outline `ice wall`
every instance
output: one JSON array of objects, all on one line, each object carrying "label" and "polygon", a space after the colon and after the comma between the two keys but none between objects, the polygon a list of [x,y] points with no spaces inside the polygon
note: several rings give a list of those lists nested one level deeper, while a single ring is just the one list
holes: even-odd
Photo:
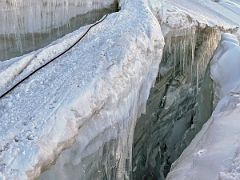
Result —
[{"label": "ice wall", "polygon": [[240,162],[239,159],[239,149],[240,145],[239,140],[240,131],[239,120],[239,94],[240,90],[239,87],[240,78],[239,80],[240,52],[239,44],[236,38],[229,34],[224,34],[211,63],[211,76],[213,79],[216,86],[216,92],[219,99],[216,108],[208,122],[204,126],[178,160],[173,165],[167,179],[169,180],[174,179],[181,180],[186,179],[193,180],[197,179],[201,180],[210,179],[216,179],[227,180],[232,179],[236,180],[240,178],[239,169]]},{"label": "ice wall", "polygon": [[118,6],[117,4],[117,0],[106,0],[102,1],[98,0],[17,0],[4,0],[0,2],[0,22],[3,24],[0,27],[0,61],[8,59],[43,47],[60,37],[75,30],[84,25],[92,23],[99,19],[107,13],[117,11]]},{"label": "ice wall", "polygon": [[[220,39],[221,31],[225,31],[236,32],[238,25],[237,16],[239,20],[240,13],[237,14],[222,3],[221,5],[215,2],[207,1],[167,0],[169,1],[149,1],[151,8],[161,24],[166,43],[160,67],[159,75],[155,86],[151,91],[147,106],[146,114],[141,116],[137,122],[134,136],[133,163],[133,178],[137,180],[142,179],[164,179],[170,169],[171,164],[178,158],[194,137],[211,115],[213,108],[213,90],[212,83],[209,72],[209,63]],[[220,9],[226,13],[223,15],[219,15]]]},{"label": "ice wall", "polygon": [[212,112],[213,93],[212,88],[212,84],[209,73],[208,65],[215,49],[220,35],[220,31],[212,28],[199,28],[192,27],[192,29],[185,29],[181,31],[173,31],[165,37],[166,43],[164,50],[163,58],[160,67],[159,76],[154,88],[151,91],[150,97],[148,101],[146,114],[141,117],[137,122],[134,137],[133,162],[133,175],[134,179],[164,179],[168,172],[172,163],[177,159],[203,125],[208,119]]}]

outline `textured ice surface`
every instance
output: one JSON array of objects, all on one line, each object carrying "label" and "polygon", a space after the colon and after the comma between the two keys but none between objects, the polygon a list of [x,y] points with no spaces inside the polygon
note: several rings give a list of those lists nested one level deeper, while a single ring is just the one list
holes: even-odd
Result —
[{"label": "textured ice surface", "polygon": [[106,0],[102,1],[96,0],[16,0],[2,0],[0,3],[0,21],[2,24],[0,27],[0,61],[21,55],[48,45],[52,41],[63,36],[64,35],[73,31],[84,25],[92,23],[101,18],[105,14],[116,11],[117,7],[117,0]]},{"label": "textured ice surface", "polygon": [[[39,176],[42,171],[53,163],[61,152],[72,145],[75,140],[79,150],[77,158],[68,156],[75,159],[69,163],[81,168],[74,171],[80,176],[90,175],[86,179],[98,175],[98,166],[95,173],[86,173],[96,169],[90,167],[92,163],[97,165],[103,162],[100,155],[95,159],[91,158],[106,142],[117,141],[112,151],[114,156],[110,161],[115,159],[114,164],[105,164],[103,169],[110,176],[109,171],[115,173],[118,178],[128,177],[128,170],[131,170],[131,150],[134,126],[138,115],[144,111],[145,104],[156,77],[164,43],[159,24],[148,8],[147,3],[143,0],[134,0],[121,3],[123,8],[120,12],[109,15],[105,21],[92,29],[80,43],[70,51],[35,74],[9,94],[0,100],[0,117],[1,121],[0,132],[0,179],[31,179]],[[1,93],[6,89],[17,82],[36,68],[65,49],[86,31],[86,26],[54,43],[48,47],[19,58],[0,63],[0,73],[4,79],[1,83]],[[71,179],[72,168],[61,173],[61,169],[51,172],[63,178]],[[61,167],[61,163],[68,161],[65,156],[71,149],[62,154],[59,158],[67,161],[58,161],[55,167]],[[87,156],[89,161],[83,161]]]},{"label": "textured ice surface", "polygon": [[75,17],[81,14],[85,14],[96,9],[101,9],[109,7],[110,5],[114,3],[114,0],[103,0],[105,1],[97,0],[37,0],[17,0],[19,1],[11,0],[4,0],[0,2],[0,21],[5,25],[0,27],[0,34],[16,34],[16,37],[18,34],[33,33],[38,32],[40,33],[49,31],[51,29],[56,28],[68,23],[70,19]]},{"label": "textured ice surface", "polygon": [[236,38],[229,34],[224,34],[217,50],[213,58],[211,69],[211,75],[216,85],[217,97],[220,99],[209,121],[204,125],[203,129],[199,132],[190,145],[183,153],[179,159],[173,164],[171,171],[168,176],[167,180],[174,179],[180,180],[183,179],[190,179],[194,180],[197,179],[202,180],[209,179],[236,180],[240,179],[239,166],[240,168],[240,156],[239,152],[240,148],[239,142],[240,130],[239,116],[240,110],[240,101],[239,97],[240,91],[240,80],[239,76],[240,72],[239,68],[240,64],[240,48],[236,39]]},{"label": "textured ice surface", "polygon": [[[229,10],[219,3],[208,0],[204,1],[171,0],[167,1],[149,0],[120,0],[121,11],[110,15],[105,21],[96,27],[72,50],[34,75],[29,79],[0,101],[0,178],[13,179],[31,179],[39,176],[46,168],[51,167],[39,178],[46,179],[77,179],[81,177],[85,179],[131,179],[132,163],[132,153],[133,135],[137,117],[144,111],[150,88],[154,83],[158,69],[164,44],[160,24],[165,35],[176,37],[186,36],[190,38],[192,42],[183,40],[183,48],[191,45],[191,54],[195,51],[195,40],[191,30],[192,26],[200,26],[207,31],[208,27],[212,28],[216,27],[223,30],[232,29],[238,26],[235,10]],[[0,63],[0,93],[3,92],[42,64],[66,49],[84,33],[87,27],[82,28],[57,41],[45,48],[19,58]],[[208,59],[203,59],[211,51],[207,51],[203,55],[201,63],[194,72],[193,68],[188,69],[193,73],[200,75],[198,67],[206,68]],[[193,62],[195,60],[192,56],[186,63],[183,56],[181,64],[185,70],[185,64]],[[183,132],[179,130],[168,140],[174,143],[174,138]],[[171,104],[175,97],[168,99],[167,104]],[[169,46],[171,52],[178,48],[177,43],[173,49]],[[208,45],[217,43],[210,40]],[[175,127],[183,127],[178,122]],[[159,19],[158,23],[153,14]],[[222,10],[224,15],[219,14]],[[238,1],[227,1],[232,3]]]},{"label": "textured ice surface", "polygon": [[230,34],[224,34],[214,57],[212,61],[212,68],[211,66],[212,76],[213,80],[217,83],[216,95],[219,99],[225,96],[239,79],[240,75],[239,66],[240,68],[240,52],[239,43],[237,39],[237,38]]},{"label": "textured ice surface", "polygon": [[[133,161],[133,178],[137,180],[142,179],[164,179],[170,168],[171,163],[175,161],[180,155],[211,115],[213,98],[212,93],[212,85],[207,68],[219,41],[221,31],[233,30],[239,25],[229,20],[232,10],[229,10],[224,7],[219,8],[219,4],[211,1],[180,1],[169,0],[161,1],[149,1],[151,8],[161,24],[161,27],[165,37],[165,45],[163,57],[160,66],[159,77],[151,93],[148,101],[146,115],[144,115],[137,121],[134,138]],[[221,16],[218,15],[221,8],[225,8],[228,13]],[[205,10],[208,3],[212,10]]]},{"label": "textured ice surface", "polygon": [[[189,30],[184,36],[177,36],[177,33],[168,37],[164,50],[163,58],[160,65],[159,77],[154,87],[151,92],[147,107],[146,115],[143,115],[137,122],[135,133],[133,156],[134,170],[134,178],[137,180],[143,177],[153,179],[163,179],[170,168],[171,163],[175,161],[190,142],[196,133],[200,130],[202,126],[210,117],[212,110],[212,84],[209,75],[208,64],[217,46],[219,31],[214,31],[211,28],[207,29],[198,29],[194,31]],[[196,50],[192,50],[196,45]]]}]

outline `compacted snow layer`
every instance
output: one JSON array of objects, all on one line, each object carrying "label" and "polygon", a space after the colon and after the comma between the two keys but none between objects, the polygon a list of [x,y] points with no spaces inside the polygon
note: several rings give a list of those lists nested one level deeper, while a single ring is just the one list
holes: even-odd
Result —
[{"label": "compacted snow layer", "polygon": [[240,47],[236,37],[229,34],[224,34],[211,63],[211,74],[216,86],[216,96],[220,99],[209,121],[205,124],[203,128],[197,135],[187,149],[183,153],[179,159],[174,163],[167,178],[168,180],[173,179],[182,180],[180,179],[204,180],[209,179],[236,180],[240,179],[240,174],[239,170],[240,164],[240,145],[239,141],[240,133],[240,125],[239,121],[240,107],[240,69],[239,71],[240,63]]},{"label": "compacted snow layer", "polygon": [[[238,0],[236,2],[233,0],[220,0],[219,2],[215,2],[212,0],[191,0],[193,1],[187,0],[163,0],[163,6],[167,7],[169,8],[163,8],[163,13],[162,11],[163,16],[163,20],[165,21],[164,17],[168,18],[169,17],[164,15],[167,14],[175,14],[177,16],[166,19],[171,26],[173,27],[176,25],[180,24],[179,21],[183,24],[189,20],[190,17],[192,19],[191,23],[196,23],[196,19],[200,24],[207,24],[210,26],[214,26],[216,25],[226,30],[226,29],[235,28],[240,25],[239,19],[240,3]],[[190,16],[186,17],[181,16],[186,13]]]},{"label": "compacted snow layer", "polygon": [[[114,177],[120,179],[127,178],[131,169],[131,153],[134,127],[137,118],[144,110],[150,89],[154,84],[157,74],[164,43],[159,24],[149,9],[147,3],[143,0],[132,0],[130,1],[121,1],[121,11],[110,15],[100,24],[94,27],[81,42],[76,45],[73,49],[33,75],[26,81],[0,100],[0,117],[1,121],[0,132],[0,179],[32,179],[38,177],[40,173],[56,161],[56,165],[51,169],[49,174],[65,179],[82,177],[88,179],[101,176]],[[84,27],[79,30],[59,40],[48,47],[19,58],[0,63],[1,83],[1,94],[28,74],[68,47],[73,43],[85,32],[88,27]],[[103,149],[113,156],[104,156],[100,150],[106,144],[111,144]],[[75,142],[74,148],[61,152],[71,146]],[[73,152],[77,145],[78,153]],[[64,172],[60,169],[65,166]],[[72,177],[76,172],[78,176]],[[72,153],[74,156],[67,155]]]}]

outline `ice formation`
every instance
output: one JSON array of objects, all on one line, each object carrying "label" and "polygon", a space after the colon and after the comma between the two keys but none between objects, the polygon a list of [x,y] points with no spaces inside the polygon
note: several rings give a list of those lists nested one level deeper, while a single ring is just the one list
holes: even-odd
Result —
[{"label": "ice formation", "polygon": [[[228,32],[238,34],[237,28],[239,24],[239,4],[237,0],[215,2],[211,0],[119,0],[120,11],[109,15],[104,21],[93,28],[79,44],[58,59],[36,73],[6,96],[0,100],[0,179],[98,179],[137,179],[150,178],[164,179],[168,172],[172,162],[176,160],[208,119],[211,114],[213,106],[212,84],[209,73],[209,62],[219,42],[221,32]],[[8,60],[0,63],[0,95],[40,66],[65,50],[84,34],[89,26],[85,26],[41,49],[23,56]],[[215,111],[233,110],[238,107],[238,90],[231,91],[232,86],[238,83],[237,61],[233,58],[229,62],[234,71],[230,73],[226,68],[225,57],[234,56],[231,51],[238,52],[237,40],[225,33],[212,62],[211,72],[216,84],[215,102],[226,97],[226,93],[230,93],[229,98],[223,103],[219,103]],[[52,11],[61,12],[63,8],[65,18],[57,19],[56,24],[49,24],[48,17],[35,16],[41,19],[32,30],[20,17],[18,27],[26,26],[20,34],[27,31],[31,33],[48,30],[52,25],[58,29],[62,24],[66,24],[73,17],[78,16],[81,11],[69,11],[78,1],[39,1],[40,6],[34,6],[25,13],[34,13],[34,7],[37,13],[42,11],[41,5],[46,7],[52,17]],[[90,2],[96,2],[100,8],[111,5],[112,1],[85,1],[80,1],[80,7],[96,7]],[[23,5],[30,6],[33,1],[9,1],[14,2],[11,6],[18,7],[15,12],[27,16],[23,11]],[[233,171],[221,171],[220,178],[235,176],[237,168],[233,168]],[[179,179],[180,175],[174,175],[180,157],[167,178]],[[195,154],[199,157],[208,153],[208,148],[199,148]],[[232,167],[238,167],[237,157]],[[210,119],[205,128],[214,120]],[[15,23],[14,19],[5,20]],[[187,150],[181,155],[191,159],[185,155]],[[224,149],[229,152],[233,149]],[[216,165],[216,170],[220,167]]]},{"label": "ice formation", "polygon": [[[171,165],[180,155],[211,115],[213,108],[213,91],[212,82],[209,76],[209,62],[217,46],[220,39],[220,35],[222,31],[236,32],[238,23],[231,21],[232,10],[225,8],[225,15],[218,16],[219,10],[225,7],[220,7],[218,3],[210,1],[193,1],[179,0],[181,1],[168,0],[161,3],[157,1],[151,1],[151,8],[161,24],[162,30],[165,37],[165,46],[162,60],[160,65],[159,76],[154,88],[152,90],[148,101],[146,115],[144,115],[137,121],[134,138],[133,161],[133,178],[137,180],[140,179],[163,179],[169,171]],[[212,8],[206,10],[206,3]]]},{"label": "ice formation", "polygon": [[0,61],[15,57],[43,47],[60,37],[77,29],[81,26],[92,23],[101,18],[103,15],[117,10],[117,0],[106,0],[102,1],[98,0],[16,0],[2,0],[0,3],[0,22],[5,25],[0,26]]},{"label": "ice formation", "polygon": [[[108,16],[106,20],[94,28],[75,48],[34,75],[8,95],[0,100],[1,125],[0,129],[1,149],[1,166],[0,177],[4,179],[32,179],[38,177],[40,173],[56,161],[57,156],[62,153],[58,159],[64,159],[68,162],[64,155],[74,150],[75,146],[80,147],[77,159],[75,156],[68,158],[75,158],[70,163],[64,174],[60,173],[61,178],[68,178],[73,170],[71,164],[76,167],[82,167],[74,172],[80,176],[84,176],[88,179],[101,176],[115,177],[121,179],[128,176],[131,169],[131,150],[134,125],[137,118],[144,110],[150,89],[153,85],[156,77],[164,43],[159,24],[148,8],[146,2],[142,0],[121,2],[121,11]],[[63,49],[85,32],[87,26],[77,31],[52,44],[48,48],[37,51],[23,57],[14,59],[1,63],[1,73],[10,79],[0,86],[2,91],[6,88],[20,79]],[[109,144],[108,157],[104,156],[106,143]],[[61,152],[66,148],[70,147],[76,140],[74,148]],[[19,75],[14,71],[14,67],[18,68]],[[57,173],[62,170],[58,169]],[[50,49],[52,53],[48,53]]]},{"label": "ice formation", "polygon": [[209,121],[205,124],[203,128],[197,135],[187,149],[183,153],[179,159],[175,162],[168,176],[167,180],[174,179],[201,179],[203,180],[208,179],[235,180],[240,179],[239,166],[240,168],[239,153],[239,138],[240,134],[239,117],[240,108],[239,110],[240,99],[239,101],[240,87],[239,69],[240,61],[240,48],[236,38],[228,34],[224,34],[212,62],[211,69],[211,75],[216,86],[217,96],[220,99]]}]

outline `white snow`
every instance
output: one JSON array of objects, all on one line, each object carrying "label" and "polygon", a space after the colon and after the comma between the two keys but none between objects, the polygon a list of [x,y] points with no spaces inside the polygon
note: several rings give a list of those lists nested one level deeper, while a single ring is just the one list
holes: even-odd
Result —
[{"label": "white snow", "polygon": [[162,25],[162,30],[165,36],[170,30],[171,33],[173,29],[177,30],[186,28],[190,28],[194,26],[207,27],[205,26],[212,27],[218,27],[225,31],[229,29],[235,29],[240,26],[240,11],[240,4],[239,0],[222,0],[219,2],[215,2],[212,0],[162,0],[161,2],[156,0],[149,0],[150,6],[154,13],[157,18]]},{"label": "white snow", "polygon": [[[117,175],[121,178],[128,175],[121,170],[125,169],[126,159],[130,159],[134,125],[138,115],[143,112],[150,90],[154,83],[158,70],[164,43],[159,23],[152,14],[144,0],[133,0],[122,3],[122,8],[120,12],[109,15],[105,21],[93,28],[83,40],[69,52],[64,55],[32,76],[9,94],[0,100],[0,117],[1,121],[0,132],[0,179],[32,179],[38,177],[43,169],[51,165],[62,151],[72,145],[76,136],[77,143],[81,148],[81,155],[77,161],[81,163],[81,158],[85,157],[97,152],[98,148],[106,142],[113,139],[118,141],[116,152],[120,170]],[[40,65],[64,50],[86,31],[86,26],[54,43],[48,47],[25,56],[0,63],[1,75],[7,78],[1,84],[1,93],[10,86],[17,82]]]},{"label": "white snow", "polygon": [[240,52],[239,43],[237,39],[237,38],[230,34],[224,34],[214,57],[212,61],[211,72],[212,70],[212,79],[217,83],[217,87],[221,89],[216,89],[217,91],[217,96],[220,98],[224,97],[239,80],[240,74],[239,68],[240,66]]},{"label": "white snow", "polygon": [[[164,42],[159,22],[164,24],[162,28],[166,35],[170,29],[186,28],[195,25],[217,27],[223,30],[232,29],[239,25],[239,5],[235,6],[236,0],[215,2],[208,0],[168,0],[159,1],[155,0],[120,0],[121,10],[108,16],[106,20],[92,29],[82,41],[70,51],[34,75],[5,97],[0,100],[0,179],[32,179],[38,177],[42,172],[56,161],[56,165],[44,174],[43,178],[52,176],[64,179],[72,179],[75,172],[85,176],[88,169],[83,162],[83,158],[89,157],[98,151],[103,144],[112,140],[117,141],[117,147],[114,153],[119,161],[119,170],[117,175],[119,179],[129,178],[126,169],[131,169],[131,154],[134,129],[137,117],[144,112],[149,92],[155,81],[161,59]],[[196,179],[196,177],[208,179],[219,177],[223,179],[227,177],[238,177],[239,157],[239,142],[238,142],[240,123],[238,124],[240,83],[238,82],[239,50],[236,39],[225,33],[213,60],[212,71],[212,76],[216,83],[217,96],[221,99],[212,117],[174,166],[168,177],[170,179]],[[86,31],[88,25],[70,34],[42,49],[24,56],[0,63],[0,95],[46,61],[56,56],[76,41]],[[26,30],[32,32],[39,31],[43,26],[28,26],[36,28]],[[61,171],[66,165],[70,171]],[[73,152],[78,149],[77,158]],[[102,159],[92,159],[91,163]],[[125,167],[128,159],[130,167]],[[46,21],[44,29],[49,25]],[[71,168],[72,163],[77,169]],[[4,14],[3,18],[8,21]],[[54,0],[55,5],[59,4]],[[230,65],[231,70],[227,69]],[[158,22],[154,15],[158,18]],[[63,152],[67,148],[71,148]]]},{"label": "white snow", "polygon": [[239,139],[240,135],[240,122],[239,124],[240,104],[240,48],[235,37],[229,34],[224,34],[213,59],[211,67],[211,75],[216,85],[217,89],[216,89],[218,97],[220,100],[209,121],[205,124],[203,128],[197,135],[187,149],[183,153],[179,159],[174,163],[167,178],[168,180],[175,179],[180,180],[184,179],[193,180],[219,179],[224,180],[236,180],[240,179],[240,143]]}]

